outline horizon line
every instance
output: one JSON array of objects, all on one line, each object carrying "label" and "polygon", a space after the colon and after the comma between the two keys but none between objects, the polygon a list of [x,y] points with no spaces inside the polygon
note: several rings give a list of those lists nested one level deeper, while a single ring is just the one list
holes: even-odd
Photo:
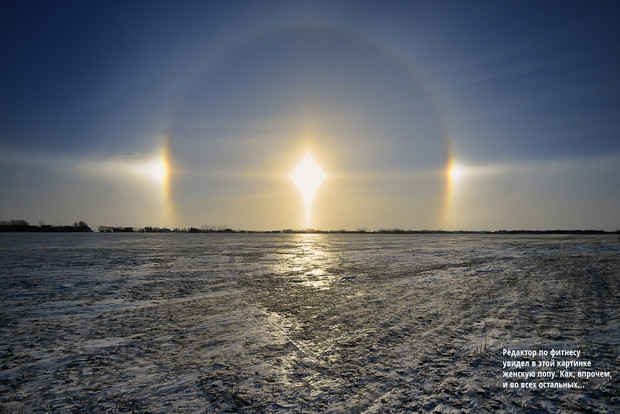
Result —
[{"label": "horizon line", "polygon": [[189,227],[183,228],[177,227],[173,228],[148,226],[143,227],[121,226],[98,226],[96,231],[91,229],[84,221],[76,222],[73,226],[67,225],[30,225],[26,220],[12,220],[10,221],[0,221],[0,232],[87,232],[110,233],[238,233],[245,234],[249,233],[268,234],[571,234],[575,235],[614,234],[620,234],[620,230],[584,229],[510,229],[488,230],[458,230],[424,229],[382,228],[374,230],[369,230],[365,228],[359,228],[355,230],[343,229],[335,229],[327,230],[311,228],[301,229],[250,230],[240,229],[234,230],[225,225],[215,226]]}]

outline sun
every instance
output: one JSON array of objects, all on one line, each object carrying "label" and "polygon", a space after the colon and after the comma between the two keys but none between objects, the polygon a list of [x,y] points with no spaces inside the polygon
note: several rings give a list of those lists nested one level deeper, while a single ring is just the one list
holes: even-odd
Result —
[{"label": "sun", "polygon": [[169,168],[166,155],[163,150],[161,153],[152,158],[136,162],[131,169],[135,172],[134,173],[150,181],[158,187],[165,187],[169,174]]},{"label": "sun", "polygon": [[466,171],[464,167],[458,164],[454,163],[452,163],[449,168],[448,172],[450,180],[454,182],[460,181],[466,174]]},{"label": "sun", "polygon": [[320,185],[327,176],[314,160],[310,154],[307,154],[290,175],[290,177],[300,190],[303,199],[306,212],[306,225],[310,226],[310,218],[312,201],[317,190]]},{"label": "sun", "polygon": [[165,179],[167,175],[167,167],[165,163],[162,159],[155,159],[145,165],[144,167],[145,175],[147,176],[157,184],[161,184]]}]

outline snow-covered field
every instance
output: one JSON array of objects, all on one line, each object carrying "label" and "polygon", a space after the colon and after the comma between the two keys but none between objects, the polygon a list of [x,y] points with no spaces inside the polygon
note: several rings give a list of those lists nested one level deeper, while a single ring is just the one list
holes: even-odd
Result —
[{"label": "snow-covered field", "polygon": [[[432,412],[620,412],[618,371],[620,343],[620,242],[617,236],[451,235],[195,234],[0,234],[0,412]],[[553,350],[580,350],[580,360],[592,361],[587,371],[610,372],[612,377],[553,380],[555,384],[575,383],[581,388],[504,388],[505,382],[525,382],[503,374],[521,371],[502,367],[505,361],[529,360],[503,355],[504,350]],[[585,369],[561,368],[566,373]]]}]

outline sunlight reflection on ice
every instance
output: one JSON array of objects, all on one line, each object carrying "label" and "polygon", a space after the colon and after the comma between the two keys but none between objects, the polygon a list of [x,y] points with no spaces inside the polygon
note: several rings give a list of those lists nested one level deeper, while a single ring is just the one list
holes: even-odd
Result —
[{"label": "sunlight reflection on ice", "polygon": [[96,406],[103,411],[124,411],[223,412],[498,412],[519,412],[532,405],[555,413],[562,407],[580,406],[583,412],[614,412],[615,378],[601,378],[565,392],[506,393],[501,386],[502,349],[580,349],[598,372],[615,372],[618,344],[620,249],[616,236],[532,235],[150,234],[88,234],[81,236],[0,233],[0,298],[5,318],[0,343],[3,367],[0,371],[0,411],[31,412],[46,405],[52,412],[70,406],[81,412]]},{"label": "sunlight reflection on ice", "polygon": [[290,282],[297,283],[320,290],[331,289],[333,283],[335,279],[334,275],[326,270],[332,260],[331,254],[325,248],[325,241],[323,235],[319,234],[299,234],[294,242],[295,246],[292,251],[293,255],[292,259],[279,267],[287,267],[290,275],[295,277]]}]

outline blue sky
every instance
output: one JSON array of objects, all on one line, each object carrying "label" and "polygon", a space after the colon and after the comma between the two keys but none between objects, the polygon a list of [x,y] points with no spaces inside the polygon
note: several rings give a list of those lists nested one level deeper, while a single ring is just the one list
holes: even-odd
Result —
[{"label": "blue sky", "polygon": [[[308,151],[329,176],[315,195],[311,226],[321,228],[501,229],[506,228],[620,228],[617,207],[620,201],[620,32],[616,20],[620,7],[612,2],[366,2],[236,1],[230,2],[15,2],[4,6],[1,18],[0,113],[0,217],[61,224],[85,219],[90,225],[177,226],[225,225],[246,229],[303,228],[302,198],[287,176]],[[143,173],[152,160],[166,160],[165,184]],[[446,173],[453,164],[461,167],[458,179]]]}]

